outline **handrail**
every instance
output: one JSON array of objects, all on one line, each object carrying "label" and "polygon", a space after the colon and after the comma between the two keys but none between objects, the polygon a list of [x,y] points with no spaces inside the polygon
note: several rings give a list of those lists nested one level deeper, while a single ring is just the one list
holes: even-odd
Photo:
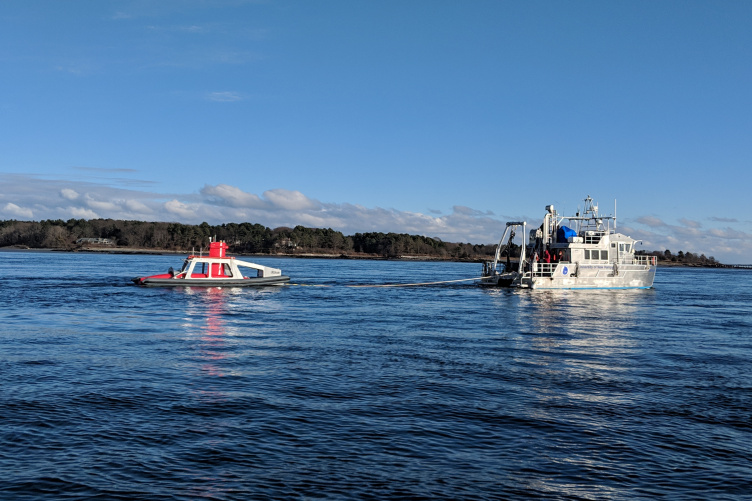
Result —
[{"label": "handrail", "polygon": [[640,255],[638,256],[634,256],[634,264],[649,266],[656,266],[657,259],[656,256],[644,256]]},{"label": "handrail", "polygon": [[[563,262],[553,262],[549,263],[541,262],[532,263],[532,276],[537,277],[550,277],[554,276],[559,265],[572,266],[577,266],[577,263]],[[611,262],[592,263],[602,265],[611,265],[615,264],[619,267],[626,265],[636,265],[649,267],[652,266],[656,266],[657,260],[656,256],[635,256],[631,259],[622,259],[617,263]],[[610,267],[607,271],[612,274],[614,272]]]},{"label": "handrail", "polygon": [[604,235],[605,237],[605,232],[596,232],[595,234],[591,235],[585,234],[584,239],[584,243],[587,244],[599,244]]},{"label": "handrail", "polygon": [[541,262],[533,263],[533,276],[540,277],[548,277],[552,276],[555,270],[559,263],[558,262],[550,263]]}]

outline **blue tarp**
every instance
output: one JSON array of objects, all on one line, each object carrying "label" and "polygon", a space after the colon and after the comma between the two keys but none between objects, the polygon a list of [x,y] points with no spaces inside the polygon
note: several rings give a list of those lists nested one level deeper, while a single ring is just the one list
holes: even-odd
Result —
[{"label": "blue tarp", "polygon": [[557,231],[557,242],[564,243],[562,242],[567,242],[569,237],[576,237],[577,235],[576,231],[575,231],[570,228],[566,226],[560,226]]}]

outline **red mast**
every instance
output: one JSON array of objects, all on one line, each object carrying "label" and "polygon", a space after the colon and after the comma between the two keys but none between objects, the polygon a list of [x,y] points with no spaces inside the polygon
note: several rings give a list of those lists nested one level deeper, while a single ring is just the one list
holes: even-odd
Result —
[{"label": "red mast", "polygon": [[223,241],[220,242],[214,241],[210,242],[209,253],[209,257],[214,258],[226,258],[226,252],[228,245]]}]

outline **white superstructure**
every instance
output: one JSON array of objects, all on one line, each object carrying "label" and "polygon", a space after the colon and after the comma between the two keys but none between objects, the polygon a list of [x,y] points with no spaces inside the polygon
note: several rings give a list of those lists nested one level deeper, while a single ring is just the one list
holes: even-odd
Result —
[{"label": "white superstructure", "polygon": [[[652,256],[640,256],[635,254],[635,246],[640,241],[616,232],[616,216],[600,216],[596,205],[588,195],[583,212],[578,211],[574,216],[560,216],[552,205],[547,206],[543,221],[539,228],[529,231],[529,241],[525,242],[525,222],[507,223],[507,230],[499,243],[494,261],[484,264],[482,286],[506,286],[539,289],[607,289],[648,288],[652,287],[656,270],[656,258]],[[519,260],[516,266],[509,266],[515,227],[523,227],[523,238]],[[507,265],[499,263],[505,250],[507,255]],[[510,233],[509,242],[504,243],[506,235]]]}]

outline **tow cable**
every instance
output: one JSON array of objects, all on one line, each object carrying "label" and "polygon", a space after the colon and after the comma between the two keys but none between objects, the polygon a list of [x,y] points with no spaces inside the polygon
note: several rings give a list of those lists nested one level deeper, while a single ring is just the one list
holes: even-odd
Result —
[{"label": "tow cable", "polygon": [[[343,287],[354,288],[386,288],[407,287],[431,285],[436,285],[440,284],[464,282],[481,280],[483,277],[474,277],[474,278],[429,282],[402,284],[373,284],[351,285],[343,285]],[[286,285],[296,286],[319,287],[335,287],[332,285],[318,285],[312,284],[290,283]]]}]

